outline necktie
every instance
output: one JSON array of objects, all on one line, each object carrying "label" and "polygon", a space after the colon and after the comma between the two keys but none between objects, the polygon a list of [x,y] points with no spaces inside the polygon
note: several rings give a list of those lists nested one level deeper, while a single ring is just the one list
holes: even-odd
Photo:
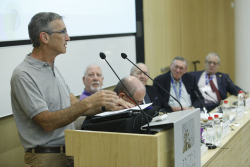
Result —
[{"label": "necktie", "polygon": [[146,94],[144,98],[146,104],[151,103],[151,101],[147,93]]},{"label": "necktie", "polygon": [[[210,84],[212,91],[215,92],[219,103],[220,103],[221,99],[221,98],[220,94],[218,90],[214,84],[213,80],[210,80]],[[210,75],[208,75],[209,79],[210,79]]]}]

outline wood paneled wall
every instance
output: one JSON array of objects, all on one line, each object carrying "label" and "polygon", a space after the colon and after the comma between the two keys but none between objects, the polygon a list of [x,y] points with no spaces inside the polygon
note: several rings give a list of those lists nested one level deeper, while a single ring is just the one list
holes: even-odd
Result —
[{"label": "wood paneled wall", "polygon": [[150,0],[144,0],[143,5],[145,48],[145,62],[150,70],[150,74],[153,78],[161,74],[160,69],[169,66],[173,58],[177,56],[182,56],[188,61],[188,71],[194,71],[193,61],[199,60],[201,64],[197,64],[197,70],[203,70],[206,55],[210,52],[215,52],[219,54],[221,58],[221,63],[219,71],[230,74],[233,81],[235,73],[234,54],[234,9],[231,5],[232,1],[230,0]]}]

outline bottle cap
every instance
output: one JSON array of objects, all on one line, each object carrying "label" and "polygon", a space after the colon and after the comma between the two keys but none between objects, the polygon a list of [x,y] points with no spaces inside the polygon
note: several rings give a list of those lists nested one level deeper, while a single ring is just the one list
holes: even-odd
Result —
[{"label": "bottle cap", "polygon": [[213,120],[213,117],[208,117],[208,120]]},{"label": "bottle cap", "polygon": [[219,115],[214,115],[214,118],[219,118]]},{"label": "bottle cap", "polygon": [[242,93],[242,91],[239,91],[239,93]]},{"label": "bottle cap", "polygon": [[227,104],[229,102],[225,100],[224,103]]}]

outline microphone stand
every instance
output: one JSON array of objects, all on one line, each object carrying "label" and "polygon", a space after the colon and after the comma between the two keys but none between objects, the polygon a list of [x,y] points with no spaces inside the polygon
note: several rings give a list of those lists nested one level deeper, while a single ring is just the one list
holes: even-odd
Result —
[{"label": "microphone stand", "polygon": [[148,77],[162,89],[170,95],[174,100],[178,102],[180,106],[182,111],[183,111],[183,108],[180,102],[167,91],[160,85],[149,76],[137,66],[131,61],[128,59],[126,54],[125,53],[121,53],[122,58],[125,59],[126,59],[130,62],[135,66],[143,73]]},{"label": "microphone stand", "polygon": [[148,134],[151,134],[151,128],[150,128],[148,119],[145,113],[138,104],[134,98],[123,83],[119,77],[113,69],[106,59],[106,55],[105,54],[101,52],[100,55],[101,58],[104,59],[109,66],[112,70],[116,76],[122,84],[131,97],[139,108],[146,119],[148,126],[147,130]]},{"label": "microphone stand", "polygon": [[223,112],[220,106],[220,103],[218,102],[210,95],[205,91],[204,93],[214,100],[215,102],[213,103],[218,104],[219,111],[222,113]]},{"label": "microphone stand", "polygon": [[[227,81],[231,84],[234,89],[236,90],[238,96],[239,91],[236,89],[235,85],[231,82],[230,81],[228,77],[226,77]],[[242,90],[244,93],[246,92]]]},{"label": "microphone stand", "polygon": [[196,95],[198,99],[199,99],[203,106],[204,112],[206,114],[207,114],[207,110],[204,103],[203,103],[198,94],[195,90],[194,92]]}]

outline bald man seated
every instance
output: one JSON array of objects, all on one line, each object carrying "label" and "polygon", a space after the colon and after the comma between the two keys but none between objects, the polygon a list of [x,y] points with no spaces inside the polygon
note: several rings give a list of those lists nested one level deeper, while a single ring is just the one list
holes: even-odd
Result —
[{"label": "bald man seated", "polygon": [[[99,117],[93,117],[90,122],[85,124],[82,126],[82,130],[101,131],[117,132],[134,133],[144,133],[147,131],[141,131],[141,126],[146,124],[148,119],[148,121],[151,121],[152,117],[154,117],[158,115],[158,109],[151,106],[144,110],[147,116],[146,120],[142,113],[136,112],[132,115],[131,114],[127,115],[126,113],[121,113],[121,115],[118,114],[117,116],[112,115],[105,117],[107,118]],[[133,76],[128,76],[121,79],[121,83],[120,80],[114,89],[114,90],[120,99],[127,102],[135,105],[138,104],[142,104],[146,93],[145,87],[139,79]],[[125,87],[123,85],[124,83]]]},{"label": "bald man seated", "polygon": [[[144,85],[141,82],[138,78],[131,76],[127,76],[129,77],[123,77],[125,78],[121,79],[122,83],[119,81],[113,91],[119,96],[119,98],[131,104],[137,105],[137,104],[139,105],[143,103],[143,99],[146,93]],[[95,118],[93,117],[87,117],[87,118],[82,125],[82,128],[80,129],[84,129],[84,126],[88,125],[91,121],[92,118]],[[123,84],[124,84],[130,93],[130,94],[127,91],[124,87]],[[131,97],[130,95],[131,94]]]},{"label": "bald man seated", "polygon": [[[114,93],[115,91],[119,98],[123,99],[123,100],[136,105],[136,104],[141,105],[139,104],[143,104],[143,100],[145,96],[146,92],[145,88],[141,81],[137,78],[133,76],[127,76],[129,77],[125,77],[121,80],[122,82],[121,84],[120,80],[114,89]],[[130,93],[130,94],[127,91],[124,87],[123,84],[124,84],[126,88],[127,88]],[[131,94],[131,97],[130,95]]]}]

